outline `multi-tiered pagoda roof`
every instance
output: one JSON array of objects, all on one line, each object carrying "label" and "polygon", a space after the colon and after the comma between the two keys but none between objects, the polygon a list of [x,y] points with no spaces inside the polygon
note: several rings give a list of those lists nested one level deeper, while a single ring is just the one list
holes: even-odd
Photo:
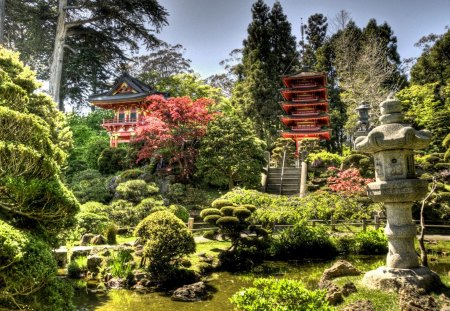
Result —
[{"label": "multi-tiered pagoda roof", "polygon": [[305,138],[310,138],[330,140],[330,119],[328,113],[328,101],[326,85],[326,77],[325,73],[319,72],[303,72],[282,77],[285,88],[281,89],[281,93],[284,99],[280,104],[286,115],[280,116],[280,121],[290,129],[283,131],[281,135],[285,138],[291,138],[298,142]]},{"label": "multi-tiered pagoda roof", "polygon": [[128,143],[134,138],[136,126],[145,124],[144,111],[144,106],[145,98],[150,95],[162,95],[167,96],[167,94],[155,91],[149,86],[125,73],[118,79],[113,87],[107,92],[90,96],[88,101],[93,105],[105,109],[109,109],[114,111],[114,115],[113,119],[107,119],[103,120],[102,127],[106,129],[110,138],[110,147],[117,147],[119,143]]}]

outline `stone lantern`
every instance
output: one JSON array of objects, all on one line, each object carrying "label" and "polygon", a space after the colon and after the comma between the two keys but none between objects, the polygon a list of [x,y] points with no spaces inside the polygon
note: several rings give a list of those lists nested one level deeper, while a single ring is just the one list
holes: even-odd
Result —
[{"label": "stone lantern", "polygon": [[380,120],[381,125],[371,130],[367,136],[358,137],[355,142],[356,148],[364,152],[373,154],[374,158],[376,182],[368,184],[368,195],[374,202],[383,202],[386,209],[387,223],[385,230],[388,240],[388,250],[386,265],[366,274],[363,281],[368,287],[383,289],[392,289],[408,283],[427,289],[431,288],[435,282],[439,282],[439,276],[424,266],[420,266],[418,256],[414,248],[414,240],[417,234],[415,225],[412,220],[411,206],[414,201],[423,199],[428,190],[428,184],[426,180],[417,179],[415,175],[414,154],[414,149],[423,149],[427,147],[431,138],[431,133],[425,130],[421,131],[416,130],[409,126],[403,124],[403,115],[401,111],[401,103],[393,99],[388,99],[380,104],[381,115]]}]

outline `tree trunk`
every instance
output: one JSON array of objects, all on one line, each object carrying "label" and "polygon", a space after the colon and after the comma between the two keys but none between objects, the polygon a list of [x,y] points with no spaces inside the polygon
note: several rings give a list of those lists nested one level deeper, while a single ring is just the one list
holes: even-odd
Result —
[{"label": "tree trunk", "polygon": [[234,188],[234,184],[233,175],[232,173],[230,174],[229,175],[229,184],[228,186],[230,191]]},{"label": "tree trunk", "polygon": [[420,212],[420,233],[418,241],[421,254],[420,255],[421,261],[423,266],[428,267],[428,259],[424,241],[425,229],[424,210],[426,201],[429,199],[436,189],[436,180],[437,179],[433,178],[431,190],[430,191],[424,199],[423,199]]},{"label": "tree trunk", "polygon": [[60,94],[62,74],[63,65],[64,49],[65,40],[67,32],[65,23],[66,15],[65,7],[67,6],[67,0],[59,0],[58,15],[56,34],[50,72],[49,87],[50,93],[53,99],[58,105],[59,111],[64,111],[64,104],[63,100],[60,100]]},{"label": "tree trunk", "polygon": [[4,37],[5,19],[5,0],[0,0],[0,45],[4,45]]}]

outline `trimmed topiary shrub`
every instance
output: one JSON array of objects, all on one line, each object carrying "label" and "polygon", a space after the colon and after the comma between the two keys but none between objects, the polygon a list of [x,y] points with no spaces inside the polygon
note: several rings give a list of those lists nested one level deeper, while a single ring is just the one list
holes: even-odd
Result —
[{"label": "trimmed topiary shrub", "polygon": [[220,209],[225,206],[234,206],[234,203],[229,200],[223,199],[217,199],[212,202],[211,206],[214,208]]},{"label": "trimmed topiary shrub", "polygon": [[205,208],[207,209],[203,209],[200,213],[200,217],[204,218],[210,215],[221,215],[221,213],[219,209],[215,208]]},{"label": "trimmed topiary shrub", "polygon": [[107,227],[111,224],[107,214],[102,212],[95,213],[91,212],[82,211],[76,215],[77,226],[77,230],[80,235],[82,235],[86,233],[101,234],[105,232]]},{"label": "trimmed topiary shrub", "polygon": [[195,242],[192,233],[187,229],[185,224],[171,212],[165,211],[160,211],[152,214],[139,223],[135,230],[134,234],[145,242],[143,257],[150,260],[148,268],[150,273],[157,279],[165,282],[170,272],[179,267],[184,256],[195,252]]},{"label": "trimmed topiary shrub", "polygon": [[325,290],[310,290],[306,289],[302,282],[297,280],[260,278],[255,280],[252,287],[243,289],[233,295],[229,300],[240,310],[246,310],[250,311],[267,310],[300,311],[331,311],[335,309],[328,304]]},{"label": "trimmed topiary shrub", "polygon": [[209,215],[204,218],[203,219],[204,222],[214,225],[216,225],[217,220],[221,218],[223,216],[219,215],[213,214],[215,215]]},{"label": "trimmed topiary shrub", "polygon": [[225,216],[233,216],[234,210],[235,208],[232,206],[225,206],[221,208],[220,209],[220,213]]}]

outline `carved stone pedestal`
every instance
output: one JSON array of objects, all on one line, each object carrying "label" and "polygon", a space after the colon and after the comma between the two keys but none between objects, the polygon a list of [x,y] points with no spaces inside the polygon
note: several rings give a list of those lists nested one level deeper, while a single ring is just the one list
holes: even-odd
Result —
[{"label": "carved stone pedestal", "polygon": [[402,287],[408,285],[412,285],[416,287],[422,288],[428,291],[432,289],[437,288],[442,284],[438,275],[426,267],[420,266],[416,268],[408,269],[396,269],[383,266],[366,273],[362,281],[364,285],[370,288],[388,291],[397,291]]}]

